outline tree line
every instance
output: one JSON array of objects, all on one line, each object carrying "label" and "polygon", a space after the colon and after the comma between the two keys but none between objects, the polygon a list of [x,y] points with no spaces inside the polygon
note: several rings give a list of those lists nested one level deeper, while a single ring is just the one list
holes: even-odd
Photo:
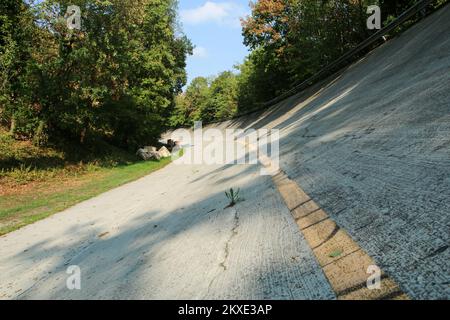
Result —
[{"label": "tree line", "polygon": [[[33,139],[36,144],[43,144],[49,140],[70,140],[81,144],[101,139],[121,147],[132,149],[155,140],[163,130],[169,126],[169,119],[175,106],[175,98],[185,84],[187,78],[185,69],[187,55],[192,54],[192,45],[180,29],[177,19],[177,4],[175,0],[46,0],[34,3],[20,0],[1,0],[0,8],[0,122],[16,138]],[[64,16],[69,5],[80,6],[82,21],[81,30],[69,29]]]},{"label": "tree line", "polygon": [[[368,17],[367,8],[371,5],[378,5],[381,9],[381,20],[385,26],[419,0],[259,0],[250,2],[251,14],[242,19],[242,33],[245,45],[250,49],[250,53],[241,64],[235,67],[234,73],[224,72],[214,79],[196,78],[177,99],[176,111],[172,119],[174,124],[191,125],[194,120],[215,121],[241,114],[264,106],[266,102],[287,91],[316,73],[322,68],[353,48],[377,30],[368,30],[366,23]],[[447,0],[434,1],[435,6],[442,4]]]},{"label": "tree line", "polygon": [[[260,0],[250,2],[251,14],[242,19],[243,42],[251,51],[243,62],[230,71],[225,71],[215,77],[197,77],[183,91],[187,78],[185,69],[187,56],[192,54],[193,46],[183,33],[177,19],[177,0],[45,0],[34,3],[30,0],[1,0],[0,8],[0,125],[8,129],[11,135],[19,139],[31,139],[38,145],[57,140],[68,140],[83,144],[100,139],[117,146],[134,150],[139,146],[154,142],[164,130],[171,127],[188,126],[198,119],[207,122],[224,120],[257,108],[303,81],[365,39],[373,30],[366,30],[367,6],[377,4],[381,7],[383,24],[387,23],[414,4],[417,0]],[[81,30],[70,30],[63,17],[69,5],[77,5],[81,8],[82,22]],[[434,3],[443,3],[447,0],[439,0]]]}]

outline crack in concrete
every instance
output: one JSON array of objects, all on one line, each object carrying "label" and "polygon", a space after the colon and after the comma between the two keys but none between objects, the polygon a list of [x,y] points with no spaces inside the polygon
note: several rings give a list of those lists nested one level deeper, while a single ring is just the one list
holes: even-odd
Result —
[{"label": "crack in concrete", "polygon": [[226,262],[227,262],[229,255],[231,242],[233,238],[238,234],[237,229],[239,226],[239,218],[238,211],[234,208],[233,207],[234,213],[234,222],[233,227],[231,230],[231,234],[228,240],[226,241],[224,250],[225,254],[223,261],[219,264],[223,269],[225,272],[227,269]]},{"label": "crack in concrete", "polygon": [[228,259],[230,253],[230,249],[231,243],[234,237],[238,234],[237,230],[239,227],[239,216],[238,211],[234,208],[232,208],[234,211],[233,226],[231,230],[231,233],[229,237],[225,243],[224,250],[224,256],[223,260],[219,263],[219,265],[223,270],[212,278],[208,286],[208,290],[207,291],[206,296],[209,296],[209,293],[212,286],[215,280],[219,277],[221,273],[227,271],[227,268],[226,263]]}]

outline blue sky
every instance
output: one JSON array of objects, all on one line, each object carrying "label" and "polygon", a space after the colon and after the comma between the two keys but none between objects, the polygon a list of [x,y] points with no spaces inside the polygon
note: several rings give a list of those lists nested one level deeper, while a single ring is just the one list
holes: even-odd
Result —
[{"label": "blue sky", "polygon": [[239,18],[249,14],[250,13],[249,0],[179,0],[179,15],[183,31],[196,47],[194,50],[194,55],[188,58],[187,66],[188,78],[188,83],[194,78],[198,76],[206,76],[216,75],[221,72],[227,70],[232,70],[233,65],[242,62],[248,51],[243,43]]}]

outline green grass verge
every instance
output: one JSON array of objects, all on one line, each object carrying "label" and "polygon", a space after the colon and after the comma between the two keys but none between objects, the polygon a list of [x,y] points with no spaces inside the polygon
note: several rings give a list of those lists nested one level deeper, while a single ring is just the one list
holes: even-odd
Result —
[{"label": "green grass verge", "polygon": [[76,186],[68,187],[64,190],[65,187],[61,181],[61,188],[58,188],[57,182],[52,181],[52,190],[60,190],[54,191],[38,190],[17,195],[9,195],[0,197],[0,236],[47,217],[70,207],[78,203],[96,196],[106,191],[135,180],[163,167],[171,162],[171,158],[166,158],[159,161],[137,162],[138,163],[120,165],[115,167],[100,168],[94,172],[89,172],[78,177],[79,182]]}]

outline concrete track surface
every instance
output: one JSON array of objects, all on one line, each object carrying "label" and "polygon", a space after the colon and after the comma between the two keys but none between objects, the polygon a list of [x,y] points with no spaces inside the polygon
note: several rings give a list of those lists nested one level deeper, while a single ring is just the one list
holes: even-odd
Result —
[{"label": "concrete track surface", "polygon": [[[109,298],[138,299],[200,299],[204,298],[245,299],[335,299],[336,295],[271,179],[260,175],[258,166],[240,165],[182,165],[171,164],[158,172],[94,198],[58,214],[0,238],[0,299],[105,299]],[[294,181],[392,277],[410,298],[421,299],[450,298],[450,108],[450,6],[448,5],[398,37],[386,43],[339,75],[282,102],[268,111],[220,124],[216,128],[280,128],[281,169]],[[66,268],[77,264],[82,272],[81,290],[68,290]],[[231,187],[240,189],[245,200],[233,208],[224,209],[228,203],[223,191]]]}]

